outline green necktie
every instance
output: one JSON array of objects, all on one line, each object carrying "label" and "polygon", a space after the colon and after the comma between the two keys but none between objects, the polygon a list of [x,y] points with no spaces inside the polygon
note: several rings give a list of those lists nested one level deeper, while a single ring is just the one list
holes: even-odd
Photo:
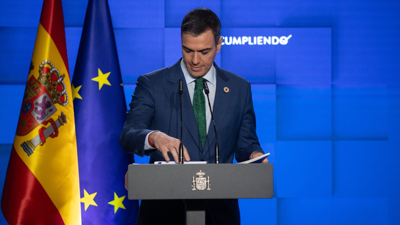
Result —
[{"label": "green necktie", "polygon": [[199,78],[194,82],[196,82],[194,94],[193,99],[193,107],[196,120],[201,140],[202,145],[203,149],[205,144],[207,134],[206,131],[206,116],[205,101],[205,97],[203,93],[203,82],[204,78]]}]

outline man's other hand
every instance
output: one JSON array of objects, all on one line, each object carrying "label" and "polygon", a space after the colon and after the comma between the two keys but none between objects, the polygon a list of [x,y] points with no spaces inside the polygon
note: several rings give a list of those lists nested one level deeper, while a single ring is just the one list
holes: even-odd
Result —
[{"label": "man's other hand", "polygon": [[[263,155],[263,153],[255,151],[256,152],[254,152],[251,154],[249,159],[257,158],[258,157]],[[266,158],[260,163],[269,163],[268,158]]]},{"label": "man's other hand", "polygon": [[[164,133],[159,131],[152,132],[149,136],[150,141],[154,144],[155,148],[159,150],[162,154],[164,158],[168,163],[170,160],[168,153],[169,152],[171,153],[176,163],[179,163],[179,150],[180,140],[175,138],[171,137]],[[185,146],[183,146],[183,156],[185,161],[190,161],[190,159],[189,155]]]}]

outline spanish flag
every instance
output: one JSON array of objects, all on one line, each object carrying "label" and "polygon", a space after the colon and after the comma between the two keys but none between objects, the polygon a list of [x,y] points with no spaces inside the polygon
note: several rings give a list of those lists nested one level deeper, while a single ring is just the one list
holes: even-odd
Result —
[{"label": "spanish flag", "polygon": [[53,225],[64,224],[81,224],[81,218],[79,188],[79,178],[73,102],[67,57],[64,23],[61,0],[44,0],[41,16],[25,91],[22,103],[19,120],[10,158],[3,191],[1,205],[4,216],[9,224],[49,224]]}]

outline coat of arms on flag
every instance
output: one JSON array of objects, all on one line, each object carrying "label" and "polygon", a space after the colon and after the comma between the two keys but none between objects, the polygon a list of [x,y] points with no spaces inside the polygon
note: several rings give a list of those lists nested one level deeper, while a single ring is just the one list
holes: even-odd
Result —
[{"label": "coat of arms on flag", "polygon": [[[65,75],[60,75],[59,71],[54,66],[51,61],[45,60],[39,65],[38,76],[36,79],[35,75],[31,75],[27,83],[23,101],[16,134],[20,136],[25,136],[39,126],[43,126],[38,130],[38,134],[33,139],[27,140],[20,145],[28,155],[31,155],[37,146],[45,144],[47,138],[49,137],[54,138],[58,136],[58,128],[68,122],[65,115],[62,111],[55,122],[52,118],[49,118],[58,111],[54,104],[59,104],[65,107],[68,103],[68,97],[65,85],[63,81]],[[29,71],[34,71],[33,62]]]}]

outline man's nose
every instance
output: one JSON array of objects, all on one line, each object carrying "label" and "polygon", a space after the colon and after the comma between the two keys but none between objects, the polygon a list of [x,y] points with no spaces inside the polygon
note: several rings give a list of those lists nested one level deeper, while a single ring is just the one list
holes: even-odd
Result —
[{"label": "man's nose", "polygon": [[199,56],[198,54],[200,53],[194,52],[193,55],[192,59],[192,63],[195,65],[199,64],[200,61]]}]

